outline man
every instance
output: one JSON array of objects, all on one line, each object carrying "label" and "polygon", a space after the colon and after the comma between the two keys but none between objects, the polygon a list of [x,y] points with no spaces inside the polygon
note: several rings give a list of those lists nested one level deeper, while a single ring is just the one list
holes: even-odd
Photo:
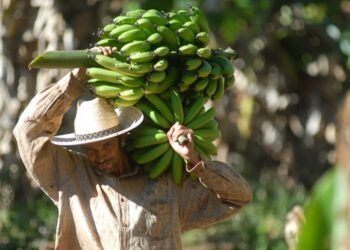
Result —
[{"label": "man", "polygon": [[[55,248],[60,249],[181,249],[180,235],[184,231],[209,225],[228,218],[237,212],[251,200],[251,192],[247,183],[231,168],[220,162],[214,161],[202,161],[193,148],[193,131],[177,123],[172,126],[168,132],[168,139],[174,150],[187,161],[186,171],[198,177],[200,181],[185,177],[181,185],[175,185],[167,174],[155,180],[150,179],[137,165],[130,161],[122,146],[126,134],[141,123],[143,116],[136,108],[119,109],[115,112],[104,99],[99,98],[79,103],[74,124],[75,133],[61,136],[55,136],[60,126],[63,115],[70,107],[73,101],[81,95],[86,81],[84,69],[75,69],[55,84],[48,87],[34,97],[22,114],[14,130],[20,154],[27,169],[35,181],[58,207],[58,218]],[[62,146],[83,145],[86,155],[61,147]],[[177,137],[182,134],[187,136],[190,141],[183,145],[177,144]],[[108,48],[100,48],[101,52],[107,55],[113,52]]]}]

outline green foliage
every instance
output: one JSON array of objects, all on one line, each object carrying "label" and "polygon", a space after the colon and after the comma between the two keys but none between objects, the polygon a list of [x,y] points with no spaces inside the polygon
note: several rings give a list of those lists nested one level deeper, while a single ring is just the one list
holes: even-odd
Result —
[{"label": "green foliage", "polygon": [[306,222],[301,231],[298,249],[317,249],[321,250],[336,249],[341,249],[341,243],[344,239],[347,231],[346,226],[347,220],[345,211],[346,207],[348,185],[347,182],[347,172],[340,168],[330,170],[316,183],[307,206],[306,213]]},{"label": "green foliage", "polygon": [[46,245],[52,245],[54,238],[57,216],[56,208],[53,204],[44,194],[38,194],[32,197],[33,201],[18,202],[13,204],[13,207],[9,210],[1,212],[0,230],[0,249],[39,249]]}]

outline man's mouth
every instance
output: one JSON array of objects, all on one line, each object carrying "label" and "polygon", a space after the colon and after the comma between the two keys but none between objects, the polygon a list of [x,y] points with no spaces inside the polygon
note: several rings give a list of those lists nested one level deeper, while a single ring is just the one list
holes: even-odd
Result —
[{"label": "man's mouth", "polygon": [[103,160],[105,161],[97,161],[97,162],[96,166],[97,165],[99,169],[105,169],[110,167],[111,163],[111,161],[107,160]]}]

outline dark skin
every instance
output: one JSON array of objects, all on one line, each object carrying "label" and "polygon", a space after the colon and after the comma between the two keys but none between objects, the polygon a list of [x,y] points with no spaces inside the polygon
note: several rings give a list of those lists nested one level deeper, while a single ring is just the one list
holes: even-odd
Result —
[{"label": "dark skin", "polygon": [[[82,145],[88,158],[97,169],[106,174],[119,176],[130,170],[130,166],[126,152],[122,147],[122,141],[125,140],[125,136],[120,136],[88,144]],[[171,127],[167,133],[167,136],[170,144],[174,151],[180,155],[183,159],[187,161],[190,166],[194,166],[200,162],[200,158],[194,149],[194,138],[193,131],[177,122]],[[98,51],[105,55],[110,55],[118,49],[114,47],[95,47],[90,50]],[[85,69],[74,69],[73,74],[77,76],[85,76]],[[178,142],[178,138],[181,134],[188,138],[187,142],[181,145]]]}]

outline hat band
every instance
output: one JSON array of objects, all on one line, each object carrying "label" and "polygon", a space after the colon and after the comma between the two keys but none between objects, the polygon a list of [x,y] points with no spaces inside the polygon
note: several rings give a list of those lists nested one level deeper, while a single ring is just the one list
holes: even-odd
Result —
[{"label": "hat band", "polygon": [[85,141],[94,139],[99,138],[110,135],[111,134],[118,132],[120,129],[120,128],[119,124],[111,128],[104,130],[92,133],[84,134],[75,134],[76,140],[79,141]]}]

